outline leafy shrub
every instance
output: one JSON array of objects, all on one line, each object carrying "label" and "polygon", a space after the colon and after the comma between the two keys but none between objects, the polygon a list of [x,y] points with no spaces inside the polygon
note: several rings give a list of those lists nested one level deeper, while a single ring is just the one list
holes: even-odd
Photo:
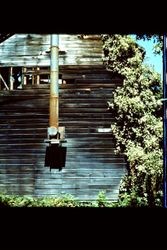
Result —
[{"label": "leafy shrub", "polygon": [[98,193],[97,200],[97,205],[100,207],[105,207],[107,202],[106,197],[106,193],[103,189],[103,191],[101,191]]},{"label": "leafy shrub", "polygon": [[32,197],[26,196],[12,195],[0,194],[0,207],[115,207],[117,203],[112,202],[108,202],[105,193],[105,191],[100,191],[97,198],[95,202],[87,201],[88,202],[79,201],[76,199],[71,195],[67,194],[61,197]]},{"label": "leafy shrub", "polygon": [[37,198],[25,196],[11,195],[0,194],[0,206],[3,207],[75,207],[79,205],[79,203],[70,195],[65,195],[61,197],[39,197]]},{"label": "leafy shrub", "polygon": [[154,70],[143,64],[143,61],[145,53],[143,49],[139,46],[129,36],[115,35],[103,35],[102,39],[104,43],[104,59],[107,69],[120,75],[123,79],[123,83],[122,87],[118,87],[113,94],[113,100],[109,104],[110,108],[116,113],[116,122],[110,126],[116,139],[116,153],[124,153],[127,160],[127,174],[123,180],[120,187],[119,204],[123,206],[162,206],[163,172],[162,141],[163,136],[162,115],[162,104],[160,100],[162,97],[162,84],[159,73],[154,72]]}]

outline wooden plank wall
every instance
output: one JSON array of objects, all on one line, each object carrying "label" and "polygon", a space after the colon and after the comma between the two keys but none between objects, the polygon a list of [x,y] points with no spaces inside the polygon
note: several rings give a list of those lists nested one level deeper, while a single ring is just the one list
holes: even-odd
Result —
[{"label": "wooden plank wall", "polygon": [[[110,129],[111,125],[115,120],[115,116],[107,108],[107,101],[111,99],[112,93],[116,86],[121,86],[121,82],[118,78],[110,79],[110,74],[103,69],[100,70],[93,68],[77,70],[72,69],[74,79],[77,75],[76,81],[60,85],[60,114],[59,118],[60,126],[65,126],[67,142],[67,156],[65,168],[61,171],[54,169],[50,172],[49,168],[44,167],[44,162],[46,146],[44,140],[47,136],[47,130],[49,118],[49,84],[40,84],[38,87],[29,85],[25,86],[26,89],[0,92],[0,192],[4,191],[10,194],[16,194],[38,196],[51,196],[69,194],[80,200],[95,200],[101,190],[105,190],[108,200],[117,200],[118,196],[120,182],[125,173],[126,165],[123,155],[116,156],[114,152],[115,143],[111,132],[104,132],[100,129],[105,128]],[[86,77],[82,78],[83,73]],[[93,73],[90,74],[91,69]],[[68,78],[70,74],[68,71]]]},{"label": "wooden plank wall", "polygon": [[[98,35],[93,37],[87,36],[83,40],[77,35],[60,35],[60,71],[67,84],[60,84],[60,126],[65,126],[66,130],[67,144],[67,156],[66,167],[61,171],[55,170],[49,171],[49,169],[44,167],[44,160],[46,147],[44,140],[47,136],[47,131],[49,116],[49,84],[40,84],[37,86],[28,85],[24,87],[27,89],[0,92],[0,191],[5,191],[10,194],[18,194],[38,196],[51,196],[60,195],[68,193],[73,195],[80,200],[96,200],[99,191],[105,190],[107,193],[107,198],[111,200],[117,200],[120,182],[125,173],[126,165],[123,155],[117,156],[113,153],[115,145],[112,133],[104,132],[98,129],[106,128],[110,129],[111,124],[115,121],[114,113],[111,113],[107,108],[107,101],[111,99],[113,90],[122,84],[121,80],[113,76],[102,67],[102,44]],[[44,67],[44,71],[50,64],[50,57],[49,53],[44,53],[50,49],[50,35],[30,34],[16,34],[0,44],[0,67],[26,67],[37,66]]]},{"label": "wooden plank wall", "polygon": [[[48,53],[50,49],[50,35],[44,34],[15,34],[0,44],[0,67],[11,67],[38,66],[50,66],[50,54]],[[83,38],[79,35],[72,35],[60,34],[59,37],[59,44],[60,52],[59,61],[59,65],[102,65],[102,42],[99,37],[99,35],[87,36]]]}]

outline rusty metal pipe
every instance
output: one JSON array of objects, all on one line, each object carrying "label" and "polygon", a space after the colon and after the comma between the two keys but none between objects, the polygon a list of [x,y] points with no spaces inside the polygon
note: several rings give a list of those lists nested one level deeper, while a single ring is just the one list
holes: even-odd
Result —
[{"label": "rusty metal pipe", "polygon": [[59,122],[59,87],[58,83],[59,75],[59,71],[58,67],[59,63],[58,57],[59,47],[59,36],[54,34],[52,34],[51,37],[51,54],[50,73],[50,114],[49,123],[50,127],[56,127],[58,130]]}]

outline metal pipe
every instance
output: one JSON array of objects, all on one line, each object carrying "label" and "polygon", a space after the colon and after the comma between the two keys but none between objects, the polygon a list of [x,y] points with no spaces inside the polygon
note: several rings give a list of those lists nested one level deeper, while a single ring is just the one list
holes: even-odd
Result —
[{"label": "metal pipe", "polygon": [[59,75],[58,68],[59,62],[58,58],[59,42],[59,36],[54,34],[52,34],[51,37],[51,54],[50,73],[50,114],[49,123],[50,127],[55,127],[58,129],[59,124],[58,119],[59,121],[59,88],[58,81]]}]

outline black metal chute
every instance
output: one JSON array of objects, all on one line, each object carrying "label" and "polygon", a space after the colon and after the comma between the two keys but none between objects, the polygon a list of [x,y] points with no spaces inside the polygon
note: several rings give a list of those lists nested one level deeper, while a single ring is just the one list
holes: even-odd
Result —
[{"label": "black metal chute", "polygon": [[58,144],[50,144],[50,145],[46,147],[45,160],[45,167],[50,167],[50,171],[52,169],[59,169],[60,172],[65,166],[66,158],[67,147],[62,146]]}]

